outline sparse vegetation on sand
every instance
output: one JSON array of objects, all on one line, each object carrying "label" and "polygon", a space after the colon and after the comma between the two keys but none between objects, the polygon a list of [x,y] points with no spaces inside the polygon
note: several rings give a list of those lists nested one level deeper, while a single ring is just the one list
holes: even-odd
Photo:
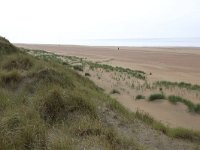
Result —
[{"label": "sparse vegetation on sand", "polygon": [[[146,73],[142,71],[138,70],[134,70],[127,68],[118,67],[114,67],[110,65],[98,63],[92,62],[93,61],[84,60],[81,58],[74,56],[60,56],[55,54],[42,51],[38,50],[25,50],[39,58],[43,59],[47,61],[52,60],[57,62],[63,64],[63,62],[68,65],[74,67],[73,64],[79,63],[83,64],[82,65],[81,69],[82,68],[87,65],[89,66],[91,70],[94,70],[95,68],[99,68],[103,69],[108,72],[114,71],[122,73],[125,73],[131,76],[139,79],[144,80],[146,79]],[[75,67],[74,69],[81,71],[80,67]],[[77,66],[76,64],[75,66]],[[79,64],[78,66],[80,66]]]},{"label": "sparse vegetation on sand", "polygon": [[198,104],[196,105],[189,100],[183,98],[179,96],[171,95],[167,97],[169,98],[168,99],[171,103],[176,104],[178,102],[185,104],[188,108],[189,111],[192,112],[199,113],[200,115],[200,111],[199,107],[200,109],[200,104]]},{"label": "sparse vegetation on sand", "polygon": [[135,117],[141,120],[147,124],[151,126],[155,129],[158,130],[167,135],[174,138],[186,139],[192,141],[196,141],[198,143],[200,140],[200,132],[187,129],[181,128],[171,128],[167,126],[166,126],[152,118],[149,114],[139,111],[138,110],[135,114]]},{"label": "sparse vegetation on sand", "polygon": [[158,81],[154,83],[154,86],[163,86],[167,88],[174,87],[184,88],[190,90],[195,90],[200,91],[200,85],[195,84],[195,85],[189,83],[181,82],[177,82],[163,81]]},{"label": "sparse vegetation on sand", "polygon": [[128,68],[116,67],[110,66],[110,65],[95,63],[89,61],[88,60],[87,65],[88,63],[91,69],[98,68],[102,68],[109,72],[110,71],[115,71],[123,73],[126,73],[131,76],[142,80],[145,80],[146,76],[145,77],[145,72],[138,70],[132,70]]},{"label": "sparse vegetation on sand", "polygon": [[[160,140],[160,135],[166,135],[170,137],[170,144],[176,140],[176,138],[181,139],[184,144],[189,141],[193,144],[199,144],[200,138],[200,132],[181,128],[171,128],[154,119],[146,113],[137,111],[136,113],[130,112],[117,101],[104,93],[102,89],[98,87],[86,77],[80,75],[71,69],[73,66],[78,64],[87,65],[88,61],[85,61],[80,58],[69,56],[61,56],[41,51],[27,51],[37,57],[35,58],[18,50],[13,54],[11,50],[10,56],[5,53],[0,62],[0,68],[3,76],[17,69],[6,69],[7,58],[19,54],[29,58],[32,65],[18,72],[20,76],[19,82],[14,82],[15,88],[11,88],[5,85],[3,79],[0,85],[0,111],[1,115],[0,122],[0,146],[3,150],[16,148],[21,149],[89,149],[95,148],[98,149],[143,149],[136,142],[143,145],[143,141],[139,141],[135,136],[135,130],[141,127],[139,131],[148,130],[153,130],[152,134],[157,133],[155,142]],[[118,67],[112,67],[97,65],[93,63],[97,68],[107,68],[116,71],[126,72],[130,75],[131,70],[114,70]],[[139,79],[146,79],[145,73],[137,70],[132,77]],[[163,96],[153,96],[154,100],[163,98]],[[158,143],[152,146],[157,149]],[[150,135],[147,139],[151,141]],[[139,124],[135,125],[136,121]],[[164,139],[169,138],[165,136]],[[139,77],[141,75],[144,77]]]}]

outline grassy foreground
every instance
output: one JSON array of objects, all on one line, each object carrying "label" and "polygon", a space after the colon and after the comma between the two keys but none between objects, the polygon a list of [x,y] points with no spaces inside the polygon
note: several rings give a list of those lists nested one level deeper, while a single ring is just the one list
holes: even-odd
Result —
[{"label": "grassy foreground", "polygon": [[0,149],[6,150],[17,149],[84,149],[82,148],[89,149],[95,145],[97,149],[140,149],[138,145],[133,141],[118,135],[114,128],[107,125],[106,122],[101,121],[102,112],[98,111],[97,107],[101,107],[103,101],[107,101],[109,97],[102,93],[100,89],[87,79],[79,75],[72,70],[54,62],[47,62],[33,57],[21,51],[17,48],[10,44],[8,40],[0,37],[0,120]]},{"label": "grassy foreground", "polygon": [[53,60],[49,61],[36,58],[21,51],[10,43],[5,39],[0,37],[0,149],[6,150],[15,149],[90,149],[94,148],[99,149],[142,149],[133,139],[129,139],[118,133],[117,130],[106,122],[103,110],[107,109],[115,112],[130,124],[137,119],[157,130],[171,137],[187,140],[197,143],[200,141],[200,133],[193,131],[179,128],[175,129],[172,129],[156,121],[148,115],[141,112],[131,113],[115,100],[103,93],[102,89],[98,88],[93,82],[86,78],[81,76],[64,64]]}]

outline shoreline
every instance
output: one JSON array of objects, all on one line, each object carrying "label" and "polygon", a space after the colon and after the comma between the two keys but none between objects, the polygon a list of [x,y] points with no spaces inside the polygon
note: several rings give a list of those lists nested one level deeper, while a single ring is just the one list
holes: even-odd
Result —
[{"label": "shoreline", "polygon": [[54,44],[44,43],[12,43],[15,45],[35,45],[48,46],[52,45],[50,46],[75,46],[90,47],[116,47],[131,48],[170,48],[168,49],[174,48],[176,48],[180,49],[178,48],[189,49],[200,49],[200,46],[166,46],[168,45],[164,46],[142,46],[126,45],[94,45],[90,44],[92,45],[86,44],[60,44],[52,43]]}]

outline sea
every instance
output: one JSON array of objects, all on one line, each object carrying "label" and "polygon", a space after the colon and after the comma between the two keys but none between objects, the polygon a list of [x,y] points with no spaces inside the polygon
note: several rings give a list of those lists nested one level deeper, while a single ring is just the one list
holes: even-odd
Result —
[{"label": "sea", "polygon": [[81,45],[98,46],[129,46],[148,47],[200,47],[200,38],[150,38],[146,39],[96,39],[78,40],[74,40],[67,44]]}]

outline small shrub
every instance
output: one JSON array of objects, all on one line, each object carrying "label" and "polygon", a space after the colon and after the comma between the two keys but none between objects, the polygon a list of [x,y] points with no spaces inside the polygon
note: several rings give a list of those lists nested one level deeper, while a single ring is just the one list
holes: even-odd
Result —
[{"label": "small shrub", "polygon": [[137,100],[141,99],[145,99],[145,96],[141,95],[137,95],[136,98]]},{"label": "small shrub", "polygon": [[197,104],[195,108],[195,112],[200,114],[200,104]]},{"label": "small shrub", "polygon": [[178,102],[182,102],[182,98],[178,96],[170,95],[172,96],[168,96],[168,99],[171,103],[176,104]]},{"label": "small shrub", "polygon": [[42,101],[43,101],[42,107],[41,105],[40,110],[40,112],[41,116],[44,120],[49,122],[49,121],[51,122],[56,120],[59,119],[59,114],[65,109],[65,105],[64,100],[62,94],[60,90],[54,90],[50,92],[49,93]]},{"label": "small shrub", "polygon": [[176,128],[170,131],[172,132],[170,134],[173,136],[171,137],[182,139],[186,139],[192,141],[199,141],[200,139],[200,132],[196,132],[192,130],[180,128]]},{"label": "small shrub", "polygon": [[61,63],[64,65],[70,65],[66,62]]},{"label": "small shrub", "polygon": [[91,76],[90,73],[85,73],[85,76],[89,76],[90,77]]},{"label": "small shrub", "polygon": [[79,65],[75,65],[77,66],[73,66],[74,70],[80,71],[83,72],[83,66]]},{"label": "small shrub", "polygon": [[149,101],[153,101],[158,100],[165,99],[165,95],[163,94],[158,94],[160,93],[156,94],[153,94],[149,96]]},{"label": "small shrub", "polygon": [[111,91],[111,94],[120,94],[120,92],[118,90],[114,89]]}]

